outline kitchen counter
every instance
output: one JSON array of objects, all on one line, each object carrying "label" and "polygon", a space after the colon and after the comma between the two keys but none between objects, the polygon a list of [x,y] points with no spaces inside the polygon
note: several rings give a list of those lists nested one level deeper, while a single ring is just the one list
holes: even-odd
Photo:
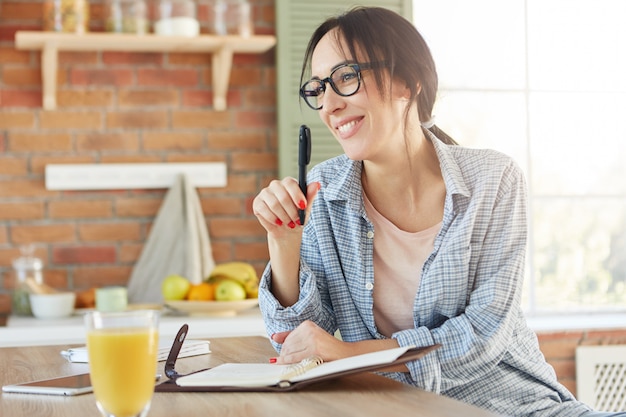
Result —
[{"label": "kitchen counter", "polygon": [[[6,327],[0,327],[0,347],[29,346],[73,343],[80,344],[85,344],[85,334],[82,315],[76,314],[68,318],[48,320],[37,319],[33,317],[21,317],[13,316],[9,317]],[[201,339],[206,338],[248,336],[267,336],[259,308],[255,307],[230,317],[208,316],[181,316],[171,315],[164,311],[160,324],[160,332],[163,337],[173,338],[182,324],[187,323],[189,327],[189,338]],[[625,313],[609,314],[598,314],[578,315],[574,317],[568,315],[541,317],[528,317],[528,324],[537,334],[581,330],[604,330],[618,328],[624,328]]]},{"label": "kitchen counter", "polygon": [[[86,338],[82,314],[78,313],[67,318],[43,320],[32,317],[21,317],[13,316],[9,317],[6,327],[0,327],[0,347],[31,346],[61,344],[86,344]],[[257,306],[229,317],[192,315],[190,316],[172,315],[164,311],[160,321],[159,329],[161,338],[173,339],[181,326],[185,323],[189,325],[188,339],[206,339],[222,337],[253,336],[262,336],[267,337],[261,314]]]}]

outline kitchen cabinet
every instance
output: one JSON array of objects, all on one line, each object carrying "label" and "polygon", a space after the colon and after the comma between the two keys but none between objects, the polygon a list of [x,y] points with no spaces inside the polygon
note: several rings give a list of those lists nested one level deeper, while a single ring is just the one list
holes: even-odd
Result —
[{"label": "kitchen cabinet", "polygon": [[41,64],[43,91],[43,109],[52,110],[56,108],[56,88],[59,51],[120,51],[143,52],[181,52],[207,53],[212,55],[212,79],[214,99],[214,109],[225,110],[227,106],[226,99],[233,56],[235,53],[258,54],[266,52],[276,44],[276,37],[269,35],[257,35],[246,37],[231,35],[220,36],[214,35],[201,35],[194,37],[124,34],[112,33],[89,33],[83,34],[31,31],[17,31],[15,38],[15,48],[21,50],[41,50]]}]

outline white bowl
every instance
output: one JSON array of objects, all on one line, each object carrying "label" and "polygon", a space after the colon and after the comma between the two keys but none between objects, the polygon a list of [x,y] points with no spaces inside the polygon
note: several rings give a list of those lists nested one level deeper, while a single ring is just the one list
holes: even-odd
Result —
[{"label": "white bowl", "polygon": [[73,313],[76,295],[72,292],[58,292],[60,293],[42,294],[31,294],[29,295],[32,313],[36,318],[45,319],[60,318],[69,316]]}]

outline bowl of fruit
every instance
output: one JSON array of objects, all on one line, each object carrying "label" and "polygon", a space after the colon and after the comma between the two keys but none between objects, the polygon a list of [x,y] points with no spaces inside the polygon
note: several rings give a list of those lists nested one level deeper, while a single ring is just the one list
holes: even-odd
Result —
[{"label": "bowl of fruit", "polygon": [[258,305],[258,290],[259,278],[253,266],[244,262],[230,262],[217,265],[206,279],[200,283],[194,284],[184,277],[177,274],[168,275],[163,281],[161,288],[165,307],[175,312],[193,315],[231,316]]}]

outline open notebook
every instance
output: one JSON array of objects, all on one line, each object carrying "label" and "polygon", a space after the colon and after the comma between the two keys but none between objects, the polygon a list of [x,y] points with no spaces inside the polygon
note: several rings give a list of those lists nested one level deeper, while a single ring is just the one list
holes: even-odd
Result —
[{"label": "open notebook", "polygon": [[226,363],[213,368],[199,371],[186,375],[180,375],[175,372],[176,342],[170,353],[172,360],[168,359],[165,366],[165,372],[169,380],[156,386],[155,392],[196,391],[286,391],[298,389],[313,383],[362,372],[382,370],[387,367],[420,359],[441,346],[435,345],[424,347],[402,347],[364,354],[324,363],[320,358],[315,357],[304,360],[298,364],[282,365],[266,363]]}]

